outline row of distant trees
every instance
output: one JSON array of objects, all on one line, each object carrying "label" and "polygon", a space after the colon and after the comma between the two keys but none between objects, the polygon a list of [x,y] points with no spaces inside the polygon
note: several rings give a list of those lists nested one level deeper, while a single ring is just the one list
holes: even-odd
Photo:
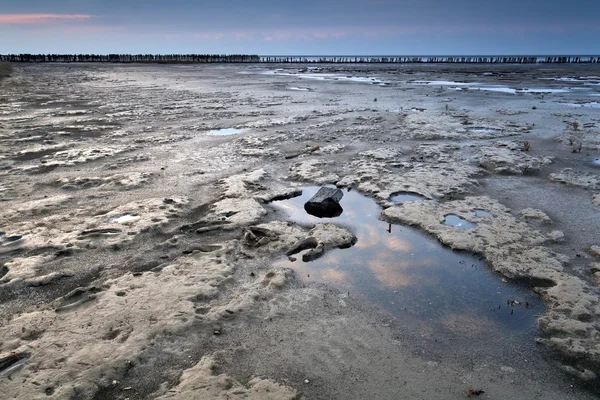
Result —
[{"label": "row of distant trees", "polygon": [[479,63],[483,64],[494,63],[519,63],[524,64],[547,63],[600,63],[600,56],[427,56],[423,57],[419,56],[332,56],[328,57],[312,56],[266,56],[235,54],[228,55],[202,54],[109,54],[105,55],[91,54],[12,54],[8,55],[0,55],[0,61],[19,62],[34,62],[38,63],[51,62],[98,62],[121,63]]},{"label": "row of distant trees", "polygon": [[109,54],[105,55],[93,54],[11,54],[9,55],[0,55],[0,61],[19,62],[35,62],[39,63],[50,62],[98,62],[121,63],[205,63],[237,63],[260,62],[260,57],[256,55],[233,54],[229,55],[201,54],[163,54],[159,55],[149,54]]},{"label": "row of distant trees", "polygon": [[498,63],[503,64],[512,64],[516,63],[525,64],[548,63],[600,63],[600,57],[594,56],[397,56],[371,56],[367,57],[355,56],[316,57],[302,56],[265,56],[261,58],[261,62],[270,63],[380,63],[393,63],[400,64],[423,63],[469,63],[492,64]]}]

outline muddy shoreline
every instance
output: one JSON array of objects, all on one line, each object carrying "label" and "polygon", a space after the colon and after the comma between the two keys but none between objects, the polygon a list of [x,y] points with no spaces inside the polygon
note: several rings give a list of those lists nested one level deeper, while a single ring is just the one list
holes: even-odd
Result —
[{"label": "muddy shoreline", "polygon": [[[599,393],[600,353],[600,230],[600,69],[592,65],[413,65],[231,66],[59,64],[55,65],[15,65],[11,76],[0,81],[0,306],[0,388],[7,398],[103,399],[182,398],[461,398],[470,389],[484,389],[484,398],[592,399]],[[321,220],[307,218],[299,206],[308,193],[325,184],[343,189],[341,217]],[[325,253],[312,262],[290,261],[285,252],[308,235]],[[417,196],[399,202],[397,194]]]}]

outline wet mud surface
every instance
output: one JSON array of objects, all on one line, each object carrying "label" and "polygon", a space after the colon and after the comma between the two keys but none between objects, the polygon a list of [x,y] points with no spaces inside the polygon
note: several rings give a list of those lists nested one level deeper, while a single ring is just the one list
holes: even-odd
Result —
[{"label": "wet mud surface", "polygon": [[[462,398],[469,389],[484,389],[483,399],[593,399],[599,393],[600,355],[600,145],[599,72],[595,66],[376,65],[295,66],[107,65],[16,65],[11,76],[0,81],[0,393],[7,398],[103,399],[186,398],[360,399],[365,398]],[[304,204],[322,186],[339,187],[344,193],[332,218],[317,218],[305,212]]]}]

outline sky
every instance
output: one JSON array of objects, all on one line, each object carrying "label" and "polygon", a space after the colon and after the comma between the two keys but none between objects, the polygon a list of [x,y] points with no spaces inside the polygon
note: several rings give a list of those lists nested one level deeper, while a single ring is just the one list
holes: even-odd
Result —
[{"label": "sky", "polygon": [[578,55],[600,54],[600,0],[280,0],[0,0],[0,54],[19,53],[140,53],[165,54],[174,53],[288,55],[543,55],[549,54]]}]

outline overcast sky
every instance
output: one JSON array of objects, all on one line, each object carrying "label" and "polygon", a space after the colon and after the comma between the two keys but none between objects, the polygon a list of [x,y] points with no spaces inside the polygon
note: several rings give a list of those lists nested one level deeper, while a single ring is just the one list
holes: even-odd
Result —
[{"label": "overcast sky", "polygon": [[0,0],[0,53],[217,53],[329,55],[395,55],[562,54],[600,54],[600,0],[284,0]]}]

